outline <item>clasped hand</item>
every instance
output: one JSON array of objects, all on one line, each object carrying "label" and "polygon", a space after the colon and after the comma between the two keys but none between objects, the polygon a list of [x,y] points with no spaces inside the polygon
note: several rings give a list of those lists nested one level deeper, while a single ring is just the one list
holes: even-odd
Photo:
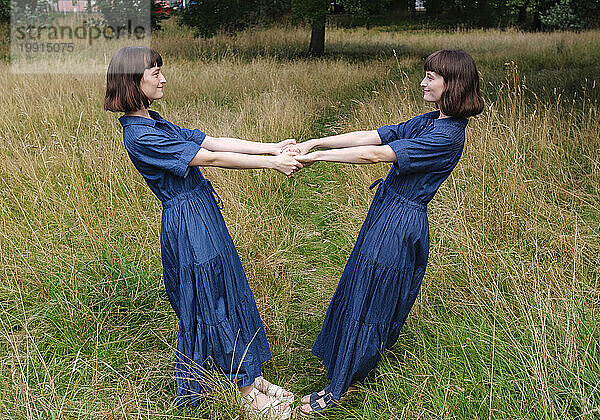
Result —
[{"label": "clasped hand", "polygon": [[314,163],[314,158],[310,152],[310,146],[305,142],[298,144],[297,145],[294,139],[289,139],[276,143],[277,151],[276,155],[279,155],[281,167],[276,168],[281,172],[285,174],[289,177],[295,172]]}]

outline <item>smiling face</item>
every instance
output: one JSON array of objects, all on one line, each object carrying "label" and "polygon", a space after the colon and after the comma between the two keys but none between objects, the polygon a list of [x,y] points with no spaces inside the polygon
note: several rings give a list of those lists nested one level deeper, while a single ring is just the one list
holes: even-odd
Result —
[{"label": "smiling face", "polygon": [[440,104],[442,94],[445,88],[445,83],[443,77],[435,72],[431,71],[426,71],[425,77],[420,84],[424,91],[424,101]]},{"label": "smiling face", "polygon": [[163,94],[163,87],[166,83],[166,80],[161,71],[161,68],[157,66],[144,70],[143,76],[140,82],[140,87],[144,95],[151,101],[153,101],[162,98]]}]

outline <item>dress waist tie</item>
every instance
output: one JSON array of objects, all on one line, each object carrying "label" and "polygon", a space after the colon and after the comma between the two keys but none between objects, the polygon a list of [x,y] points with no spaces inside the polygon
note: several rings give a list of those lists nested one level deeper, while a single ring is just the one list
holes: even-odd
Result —
[{"label": "dress waist tie", "polygon": [[162,202],[163,207],[164,209],[173,207],[178,204],[189,199],[197,194],[200,189],[205,188],[211,192],[215,198],[218,207],[221,211],[224,207],[223,202],[209,180],[204,177],[193,190],[181,193],[170,199]]},{"label": "dress waist tie", "polygon": [[408,207],[424,212],[428,209],[426,204],[416,202],[409,199],[396,192],[393,188],[390,188],[382,178],[378,179],[369,186],[369,189],[373,189],[374,187],[378,186],[376,196],[379,201],[382,201],[386,191],[395,196],[402,203]]}]

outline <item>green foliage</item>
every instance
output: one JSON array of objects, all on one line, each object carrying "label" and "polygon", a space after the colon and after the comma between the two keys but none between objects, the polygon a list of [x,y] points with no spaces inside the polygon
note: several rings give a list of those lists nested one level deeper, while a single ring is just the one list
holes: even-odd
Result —
[{"label": "green foliage", "polygon": [[583,29],[597,27],[600,23],[600,5],[599,1],[573,0],[453,0],[448,2],[440,0],[425,0],[424,5],[429,16],[436,17],[447,17],[469,26],[481,26],[485,27],[498,26],[518,26],[526,30]]},{"label": "green foliage", "polygon": [[[229,0],[225,1],[217,0],[192,0],[186,8],[179,13],[179,22],[194,29],[196,34],[205,37],[209,37],[219,32],[234,33],[253,25],[268,24],[290,13],[295,21],[305,23],[312,26],[323,26],[330,7],[330,0]],[[391,0],[348,0],[343,3],[346,13],[363,20],[372,15],[385,13],[386,9],[390,5]]]},{"label": "green foliage", "polygon": [[161,22],[167,18],[168,16],[164,7],[159,3],[153,1],[151,7],[151,17],[150,15],[151,23],[151,27],[152,31],[161,30]]},{"label": "green foliage", "polygon": [[196,36],[209,37],[219,32],[234,33],[252,25],[270,23],[291,10],[289,0],[257,0],[253,1],[237,0],[222,1],[218,0],[192,0],[186,8],[179,13],[179,22],[194,29]]},{"label": "green foliage", "polygon": [[10,13],[11,1],[9,0],[0,0],[0,23],[6,23],[10,21]]},{"label": "green foliage", "polygon": [[232,32],[243,29],[248,24],[244,22],[245,10],[245,3],[240,0],[233,0],[224,2],[217,0],[201,0],[191,2],[180,14],[180,22],[194,29],[195,33],[204,37],[210,37],[219,31]]},{"label": "green foliage", "polygon": [[7,20],[11,20],[11,13],[14,23],[18,22],[21,24],[39,24],[37,25],[50,24],[54,21],[54,16],[48,12],[50,9],[50,0],[0,0],[1,1],[6,1],[8,9],[5,13],[8,13]]},{"label": "green foliage", "polygon": [[553,29],[580,29],[583,23],[579,20],[574,12],[571,4],[571,0],[561,0],[551,8],[546,13],[541,16],[541,21],[546,26]]},{"label": "green foliage", "polygon": [[448,2],[440,0],[425,0],[424,5],[429,16],[440,17],[449,17],[456,20],[459,23],[474,26],[482,26],[486,27],[500,25],[506,13],[510,9],[507,3],[512,0],[456,0]]},{"label": "green foliage", "polygon": [[541,14],[541,21],[543,25],[549,29],[572,30],[580,30],[597,26],[600,22],[600,5],[598,1],[566,0],[560,0],[546,11],[546,12]]},{"label": "green foliage", "polygon": [[97,0],[94,6],[103,15],[104,23],[105,24],[114,28],[128,24],[128,21],[138,22],[146,16],[150,18],[151,7],[154,2],[153,0],[140,0],[136,1],[126,0]]},{"label": "green foliage", "polygon": [[361,19],[367,20],[370,16],[375,15],[384,14],[389,7],[392,0],[348,0],[343,2],[345,12],[350,14]]},{"label": "green foliage", "polygon": [[322,21],[327,14],[330,2],[326,0],[291,0],[291,8],[295,17],[304,21],[310,24]]},{"label": "green foliage", "polygon": [[[114,28],[128,24],[128,21],[144,23],[148,21],[144,20],[149,18],[152,32],[161,28],[161,21],[167,18],[167,14],[161,4],[157,3],[153,0],[139,0],[135,1],[127,0],[97,0],[93,7],[97,9],[103,16],[103,23]],[[88,7],[92,7],[90,4]]]}]

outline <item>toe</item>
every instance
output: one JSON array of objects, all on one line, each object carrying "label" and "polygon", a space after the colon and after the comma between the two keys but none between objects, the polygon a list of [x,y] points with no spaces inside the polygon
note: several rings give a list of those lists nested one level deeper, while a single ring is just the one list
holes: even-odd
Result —
[{"label": "toe", "polygon": [[308,395],[303,397],[302,396],[301,402],[304,404],[308,404],[310,401],[310,395]]},{"label": "toe", "polygon": [[308,404],[303,404],[300,408],[302,412],[306,414],[310,414],[312,411],[312,409],[310,405]]}]

